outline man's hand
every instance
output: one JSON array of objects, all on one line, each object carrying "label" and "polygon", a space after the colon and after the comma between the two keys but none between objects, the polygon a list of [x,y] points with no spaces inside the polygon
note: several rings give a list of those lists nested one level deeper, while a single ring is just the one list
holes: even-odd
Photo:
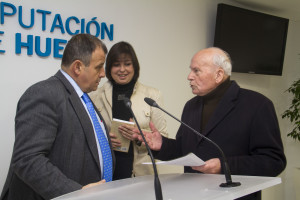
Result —
[{"label": "man's hand", "polygon": [[82,189],[84,189],[94,186],[102,184],[106,182],[105,179],[103,179],[100,181],[95,183],[91,183],[82,187]]},{"label": "man's hand", "polygon": [[194,170],[195,170],[199,171],[203,173],[210,174],[220,174],[221,172],[221,163],[219,158],[215,158],[208,160],[204,163],[206,164],[201,166],[195,166],[191,168]]},{"label": "man's hand", "polygon": [[[158,151],[161,149],[162,143],[162,137],[161,135],[156,128],[152,122],[149,123],[149,124],[151,131],[152,132],[143,131],[143,133],[148,144],[150,148],[150,149]],[[139,131],[136,127],[133,131],[136,133],[131,136],[135,139],[137,139],[143,142],[144,146],[145,144],[142,137],[139,133]]]}]

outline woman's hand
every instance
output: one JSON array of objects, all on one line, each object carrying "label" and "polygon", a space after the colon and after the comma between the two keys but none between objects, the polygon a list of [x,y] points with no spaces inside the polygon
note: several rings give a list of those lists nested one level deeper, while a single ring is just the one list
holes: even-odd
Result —
[{"label": "woman's hand", "polygon": [[120,140],[118,140],[115,134],[111,132],[109,133],[112,145],[112,147],[120,147],[121,145],[121,144]]},{"label": "woman's hand", "polygon": [[118,130],[119,130],[122,135],[126,138],[132,141],[136,140],[132,137],[134,133],[134,127],[129,125],[124,124],[124,125],[119,126]]}]

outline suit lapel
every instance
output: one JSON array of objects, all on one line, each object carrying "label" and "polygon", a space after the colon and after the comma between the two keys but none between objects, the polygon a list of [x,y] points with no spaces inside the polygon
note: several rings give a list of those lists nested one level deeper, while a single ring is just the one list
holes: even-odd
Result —
[{"label": "suit lapel", "polygon": [[87,141],[88,145],[95,160],[100,170],[100,164],[97,146],[93,128],[93,126],[89,117],[81,101],[78,97],[78,95],[73,93],[74,94],[69,97],[70,102],[72,105],[78,117],[85,134]]},{"label": "suit lapel", "polygon": [[99,169],[100,171],[100,164],[97,146],[94,134],[93,126],[89,117],[81,101],[73,87],[60,71],[55,75],[55,76],[59,78],[62,82],[66,88],[70,95],[69,96],[69,101],[72,106],[73,107],[80,122],[87,140],[88,145],[93,156],[96,162]]},{"label": "suit lapel", "polygon": [[103,94],[106,100],[105,102],[104,100],[104,106],[105,106],[111,120],[112,120],[112,95],[113,91],[111,90],[113,90],[112,85],[110,82],[107,82],[104,87],[104,94]]},{"label": "suit lapel", "polygon": [[209,121],[206,127],[206,129],[203,133],[203,135],[207,135],[231,112],[234,108],[236,103],[235,104],[235,100],[237,97],[239,89],[239,86],[233,81],[232,80],[232,84],[228,89],[219,103],[212,117]]}]

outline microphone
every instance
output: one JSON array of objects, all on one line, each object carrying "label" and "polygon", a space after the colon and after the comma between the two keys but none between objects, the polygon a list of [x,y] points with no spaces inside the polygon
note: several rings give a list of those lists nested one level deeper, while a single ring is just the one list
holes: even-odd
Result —
[{"label": "microphone", "polygon": [[[129,108],[130,111],[131,109],[131,102],[127,97],[123,96],[120,98],[120,100],[123,100],[125,104],[125,106]],[[136,140],[136,144],[139,146],[141,146],[142,142],[138,140]],[[119,100],[119,96],[118,99]]]},{"label": "microphone", "polygon": [[242,184],[239,182],[232,182],[231,175],[228,163],[225,155],[221,148],[214,142],[197,131],[174,116],[159,106],[153,99],[145,97],[144,100],[147,104],[153,107],[155,107],[161,110],[176,120],[182,124],[187,127],[199,136],[205,139],[211,143],[220,151],[222,158],[223,162],[222,163],[224,171],[226,182],[227,183],[222,183],[221,182],[220,187],[234,187],[239,186]]},{"label": "microphone", "polygon": [[126,97],[125,96],[123,100],[125,104],[125,105],[130,111],[137,125],[139,131],[141,135],[146,146],[146,147],[151,159],[154,171],[154,186],[155,190],[156,200],[163,200],[162,192],[161,187],[160,181],[158,175],[156,166],[153,155],[146,140],[142,131],[135,116],[131,107],[131,100]]}]

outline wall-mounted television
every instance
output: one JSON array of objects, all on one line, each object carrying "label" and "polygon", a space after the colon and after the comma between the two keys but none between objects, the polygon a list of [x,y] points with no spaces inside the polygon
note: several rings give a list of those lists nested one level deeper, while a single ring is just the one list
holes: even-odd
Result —
[{"label": "wall-mounted television", "polygon": [[214,42],[214,47],[219,47],[229,53],[232,60],[232,71],[234,72],[273,75],[282,75],[282,70],[283,66],[286,42],[289,20],[287,19],[246,9],[224,4],[218,4],[216,22]]}]

